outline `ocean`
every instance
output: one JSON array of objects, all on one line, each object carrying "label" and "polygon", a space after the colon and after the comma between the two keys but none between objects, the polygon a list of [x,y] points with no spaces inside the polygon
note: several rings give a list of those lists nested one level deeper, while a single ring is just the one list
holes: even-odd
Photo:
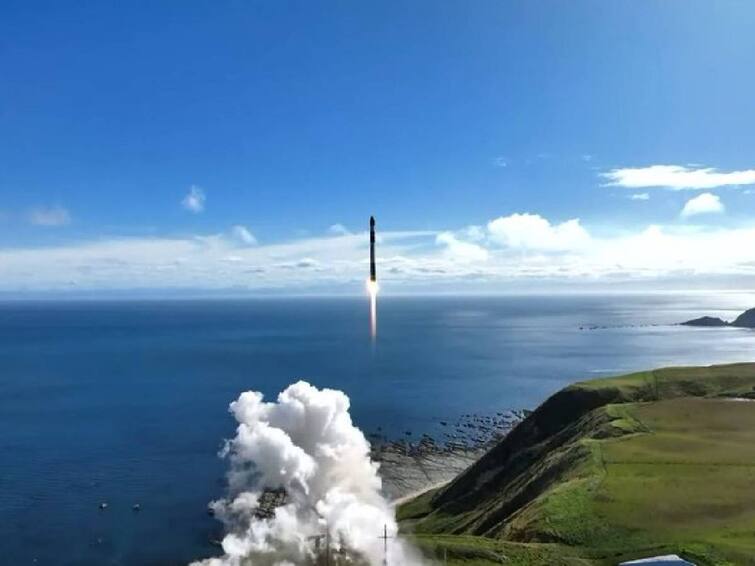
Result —
[{"label": "ocean", "polygon": [[680,327],[674,323],[706,314],[730,319],[755,304],[755,295],[740,293],[653,294],[649,295],[460,297],[380,297],[378,307],[378,336],[371,340],[367,298],[162,301],[37,301],[0,303],[0,564],[109,565],[180,565],[218,552],[209,540],[219,534],[219,524],[205,512],[207,503],[223,494],[225,465],[217,456],[223,440],[234,434],[234,423],[226,408],[242,391],[255,389],[272,398],[291,382],[302,378],[320,387],[340,388],[351,397],[353,419],[367,433],[379,431],[396,438],[440,433],[440,422],[468,413],[488,414],[510,409],[532,408],[570,381],[669,365],[690,365],[754,360],[755,332],[743,329]]}]

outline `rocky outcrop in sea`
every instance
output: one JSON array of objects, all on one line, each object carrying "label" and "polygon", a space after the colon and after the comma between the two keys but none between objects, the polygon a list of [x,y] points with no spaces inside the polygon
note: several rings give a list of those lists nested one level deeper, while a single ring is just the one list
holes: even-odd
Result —
[{"label": "rocky outcrop in sea", "polygon": [[728,326],[742,328],[755,328],[755,308],[752,308],[745,311],[737,317],[734,321],[730,322],[724,321],[723,319],[716,317],[705,316],[680,323],[681,325],[703,327],[721,327]]}]

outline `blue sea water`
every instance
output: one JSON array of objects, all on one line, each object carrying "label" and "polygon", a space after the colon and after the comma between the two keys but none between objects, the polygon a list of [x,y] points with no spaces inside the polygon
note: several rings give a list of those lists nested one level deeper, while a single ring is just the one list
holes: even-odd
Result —
[{"label": "blue sea water", "polygon": [[[217,552],[208,540],[219,527],[206,513],[206,503],[222,494],[224,465],[216,455],[223,439],[233,435],[234,425],[226,407],[243,390],[256,389],[271,397],[300,377],[318,386],[340,388],[351,397],[353,418],[367,433],[381,428],[392,436],[439,432],[439,421],[470,412],[485,413],[534,406],[572,380],[667,365],[744,361],[755,359],[755,333],[742,329],[677,327],[674,323],[704,314],[732,318],[755,303],[752,294],[686,294],[535,297],[531,296],[448,298],[380,298],[377,341],[370,340],[366,299],[292,299],[176,301],[0,302],[0,564],[121,565],[182,564]],[[105,500],[110,505],[104,512],[97,507]]]}]

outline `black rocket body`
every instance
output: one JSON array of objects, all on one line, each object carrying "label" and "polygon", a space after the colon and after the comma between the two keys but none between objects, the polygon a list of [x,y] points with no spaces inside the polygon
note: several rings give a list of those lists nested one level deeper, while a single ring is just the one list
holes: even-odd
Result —
[{"label": "black rocket body", "polygon": [[375,220],[373,216],[370,217],[370,282],[376,282],[376,276],[375,253]]}]

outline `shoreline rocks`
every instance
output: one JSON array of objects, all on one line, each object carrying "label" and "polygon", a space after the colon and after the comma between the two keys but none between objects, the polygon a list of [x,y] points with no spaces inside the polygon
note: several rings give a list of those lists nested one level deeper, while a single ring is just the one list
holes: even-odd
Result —
[{"label": "shoreline rocks", "polygon": [[403,439],[391,439],[375,433],[369,435],[372,445],[371,458],[381,466],[379,472],[383,482],[383,492],[390,500],[397,500],[436,485],[450,481],[473,463],[502,438],[527,415],[529,411],[506,411],[493,415],[465,414],[455,420],[444,419],[439,426],[449,430],[440,433],[440,439],[424,432],[417,440]]}]

